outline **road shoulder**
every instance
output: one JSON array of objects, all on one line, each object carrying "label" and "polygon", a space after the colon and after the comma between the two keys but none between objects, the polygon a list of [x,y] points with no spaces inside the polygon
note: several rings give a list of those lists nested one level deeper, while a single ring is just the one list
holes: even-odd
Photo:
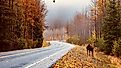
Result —
[{"label": "road shoulder", "polygon": [[95,52],[95,56],[94,57],[88,56],[86,54],[86,50],[84,46],[77,46],[69,52],[54,64],[50,67],[55,68],[63,68],[61,67],[66,68],[121,68],[120,65],[121,67],[121,62],[119,62],[113,63],[111,57],[104,55],[105,54]]}]

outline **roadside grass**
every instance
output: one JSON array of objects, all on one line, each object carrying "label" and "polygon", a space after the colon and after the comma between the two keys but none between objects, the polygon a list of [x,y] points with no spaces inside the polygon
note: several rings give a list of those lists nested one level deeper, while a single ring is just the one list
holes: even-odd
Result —
[{"label": "roadside grass", "polygon": [[54,64],[53,64],[51,68],[121,68],[121,59],[119,59],[119,58],[106,55],[104,55],[104,54],[100,52],[96,52],[94,53],[94,57],[88,56],[87,57],[85,46],[77,46],[74,48],[64,56],[60,59]]},{"label": "roadside grass", "polygon": [[50,46],[50,42],[48,42],[45,40],[43,40],[43,44],[42,47],[46,47]]}]

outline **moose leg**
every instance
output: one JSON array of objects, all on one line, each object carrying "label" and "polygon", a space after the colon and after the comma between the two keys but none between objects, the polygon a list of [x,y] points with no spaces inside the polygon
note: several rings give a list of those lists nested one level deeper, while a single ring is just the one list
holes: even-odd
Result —
[{"label": "moose leg", "polygon": [[87,50],[87,57],[88,55],[88,48]]},{"label": "moose leg", "polygon": [[92,58],[94,56],[93,51],[92,49]]},{"label": "moose leg", "polygon": [[89,57],[90,55],[90,49],[89,51]]}]

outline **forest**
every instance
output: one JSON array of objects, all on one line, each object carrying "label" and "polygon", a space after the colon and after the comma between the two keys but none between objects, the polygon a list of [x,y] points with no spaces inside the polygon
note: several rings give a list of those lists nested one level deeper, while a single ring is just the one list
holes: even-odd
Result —
[{"label": "forest", "polygon": [[97,0],[92,0],[93,6],[93,8],[91,10],[92,13],[91,18],[94,23],[94,25],[95,39],[93,35],[93,42],[97,44],[95,45],[102,51],[106,54],[110,55],[114,55],[119,56],[121,55],[121,4],[120,0],[99,0],[95,1]]},{"label": "forest", "polygon": [[[98,49],[98,50],[104,52],[106,54],[110,55],[121,56],[121,1],[119,0],[91,0],[91,4],[81,12],[76,12],[74,16],[69,20],[65,22],[61,20],[62,19],[55,19],[53,23],[50,24],[50,32],[54,32],[54,35],[53,33],[49,35],[48,35],[49,40],[57,40],[63,37],[65,38],[63,39],[70,43],[78,45],[86,44],[90,43],[93,44],[93,42]],[[53,38],[49,38],[50,36]],[[59,23],[60,21],[61,23]],[[64,25],[63,23],[64,22]],[[57,38],[54,38],[55,37]]]},{"label": "forest", "polygon": [[[99,50],[100,51],[104,52],[105,54],[112,55],[120,56],[121,54],[121,1],[119,0],[91,0],[91,3],[87,8],[83,9],[83,12],[76,12],[76,14],[71,19],[67,21],[63,24],[57,23],[60,22],[64,22],[62,21],[57,19],[55,23],[54,21],[51,25],[51,29],[50,30],[54,31],[54,29],[60,31],[62,26],[63,29],[64,28],[65,33],[64,34],[59,34],[62,35],[63,36],[64,35],[67,42],[72,43],[79,45],[91,43],[91,44],[94,43],[95,45]],[[56,39],[59,35],[58,33],[53,35],[56,36]]]},{"label": "forest", "polygon": [[45,29],[45,17],[47,12],[46,7],[44,2],[40,0],[0,0],[0,51],[6,51],[22,49],[35,48],[42,47],[43,39],[43,32]]},{"label": "forest", "polygon": [[[120,56],[121,54],[121,4],[120,0],[90,0],[92,1],[88,8],[89,9],[84,9],[84,12],[75,14],[75,16],[71,19],[63,23],[62,22],[64,21],[58,20],[60,19],[53,21],[52,25],[49,26],[49,30],[53,32],[54,33],[54,29],[60,31],[61,28],[65,28],[63,30],[62,36],[59,36],[60,34],[58,31],[57,34],[53,34],[55,36],[62,40],[62,38],[65,37],[63,40],[67,40],[67,42],[74,43],[80,45],[87,43],[95,43],[95,46],[99,48],[99,50],[105,52],[103,53],[113,55]],[[44,2],[40,0],[0,0],[0,51],[6,51],[20,49],[33,48],[42,47],[43,39],[44,39],[43,34],[44,29],[45,31],[45,19],[47,12],[47,10]],[[51,40],[59,40],[57,39],[51,38],[53,39],[48,39]],[[51,36],[47,35],[50,37],[53,37]]]},{"label": "forest", "polygon": [[0,68],[19,68],[17,67],[26,68],[33,68],[31,67],[40,68],[121,68],[121,0],[0,0]]}]

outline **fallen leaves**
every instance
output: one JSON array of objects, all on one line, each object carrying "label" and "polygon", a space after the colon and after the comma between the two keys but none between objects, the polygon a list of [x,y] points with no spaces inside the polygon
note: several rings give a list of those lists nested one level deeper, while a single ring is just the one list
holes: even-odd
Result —
[{"label": "fallen leaves", "polygon": [[86,55],[86,51],[84,46],[79,47],[81,46],[77,46],[69,52],[54,64],[53,63],[52,68],[117,68],[117,66],[111,63],[110,59],[107,57],[99,53],[95,53],[95,57],[91,57]]}]

